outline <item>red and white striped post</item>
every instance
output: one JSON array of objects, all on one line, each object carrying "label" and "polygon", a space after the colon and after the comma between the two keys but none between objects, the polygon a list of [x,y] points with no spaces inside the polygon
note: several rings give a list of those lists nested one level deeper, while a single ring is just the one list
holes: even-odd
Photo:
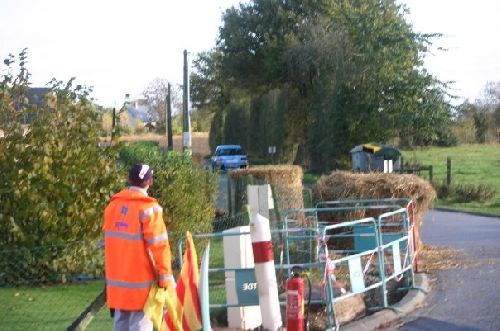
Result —
[{"label": "red and white striped post", "polygon": [[282,325],[277,283],[275,269],[269,220],[263,216],[257,213],[252,219],[250,226],[250,232],[252,243],[255,267],[255,273],[258,286],[259,302],[263,324],[262,325],[265,330],[274,331],[278,330]]}]

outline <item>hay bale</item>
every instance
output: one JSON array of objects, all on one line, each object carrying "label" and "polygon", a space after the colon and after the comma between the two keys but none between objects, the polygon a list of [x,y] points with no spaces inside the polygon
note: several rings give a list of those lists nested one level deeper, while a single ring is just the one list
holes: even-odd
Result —
[{"label": "hay bale", "polygon": [[289,186],[293,187],[302,186],[302,182],[303,172],[301,166],[291,165],[266,165],[264,166],[255,166],[244,169],[238,169],[232,172],[231,171],[231,176],[238,177],[250,175],[257,179],[262,180],[268,183],[276,184],[280,186]]},{"label": "hay bale", "polygon": [[[436,197],[436,192],[429,182],[415,175],[407,174],[396,174],[370,173],[364,174],[341,171],[334,171],[330,175],[322,176],[313,188],[313,198],[315,202],[323,201],[342,200],[369,199],[394,198],[409,198],[416,202],[415,221],[415,235],[417,247],[421,247],[420,232],[420,227],[423,221],[425,212],[431,207],[432,203]],[[361,218],[364,215],[357,215]]]},{"label": "hay bale", "polygon": [[291,209],[298,209],[303,208],[302,184],[303,172],[301,166],[289,165],[279,165],[275,166],[256,166],[245,169],[239,169],[231,172],[230,175],[232,179],[237,180],[235,179],[250,175],[256,180],[256,184],[260,182],[273,185],[278,199],[279,210],[282,212]]}]

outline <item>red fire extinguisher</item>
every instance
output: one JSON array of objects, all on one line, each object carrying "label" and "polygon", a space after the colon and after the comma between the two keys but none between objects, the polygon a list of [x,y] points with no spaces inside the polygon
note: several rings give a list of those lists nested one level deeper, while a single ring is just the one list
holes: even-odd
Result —
[{"label": "red fire extinguisher", "polygon": [[300,274],[300,268],[293,267],[291,273],[291,277],[287,279],[286,284],[286,289],[287,299],[286,304],[287,326],[287,331],[304,331],[304,281]]}]

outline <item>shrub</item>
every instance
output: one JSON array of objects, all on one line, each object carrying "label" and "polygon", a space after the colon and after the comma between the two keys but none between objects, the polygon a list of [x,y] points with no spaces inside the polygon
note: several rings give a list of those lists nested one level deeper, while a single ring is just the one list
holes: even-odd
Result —
[{"label": "shrub", "polygon": [[157,143],[147,142],[138,142],[125,147],[120,153],[123,163],[127,168],[136,163],[147,163],[154,169],[154,184],[150,190],[151,195],[157,198],[164,209],[164,217],[169,229],[170,242],[172,247],[172,252],[176,251],[177,240],[188,230],[194,233],[204,233],[211,232],[211,221],[214,215],[214,204],[218,187],[217,175],[203,169],[198,168],[193,162],[192,158],[181,153],[173,151],[162,153]]},{"label": "shrub", "polygon": [[104,273],[104,266],[103,255],[99,248],[95,245],[95,241],[83,240],[60,245],[47,245],[35,247],[18,246],[14,248],[7,248],[0,250],[0,287],[13,286],[36,286],[77,281],[83,277],[101,277]]},{"label": "shrub", "polygon": [[437,192],[437,196],[441,199],[453,199],[459,202],[466,203],[475,201],[479,202],[483,202],[492,199],[496,193],[494,188],[492,186],[484,184],[456,184],[448,185],[445,183],[437,184],[439,183],[432,183]]},{"label": "shrub", "polygon": [[455,146],[458,144],[458,140],[450,128],[447,128],[441,131],[437,131],[439,132],[437,134],[438,138],[435,145],[445,147]]},{"label": "shrub", "polygon": [[[20,55],[19,74],[11,75],[14,56],[6,60],[8,74],[1,77],[0,86],[0,127],[4,132],[4,137],[0,139],[0,231],[0,249],[25,248],[65,244],[71,241],[88,241],[70,253],[62,251],[43,258],[31,259],[28,254],[25,259],[17,262],[25,265],[33,272],[25,274],[35,275],[38,269],[47,272],[58,267],[56,262],[63,258],[67,264],[77,266],[87,250],[90,242],[95,242],[101,235],[102,214],[111,192],[116,189],[117,178],[116,155],[115,147],[104,148],[98,147],[100,124],[98,115],[87,98],[90,91],[80,86],[74,87],[72,79],[66,84],[54,80],[42,107],[27,102],[28,80],[29,74],[24,66],[26,55],[24,50]],[[28,123],[24,128],[20,123]]]},{"label": "shrub", "polygon": [[489,200],[494,197],[495,191],[493,187],[485,184],[460,184],[455,186],[455,190],[456,200],[459,202],[470,202],[474,201],[483,202]]},{"label": "shrub", "polygon": [[431,182],[436,191],[438,198],[443,199],[447,199],[451,198],[456,195],[455,194],[455,189],[454,185],[447,185],[446,182],[440,184],[435,182]]},{"label": "shrub", "polygon": [[152,160],[163,157],[159,147],[159,143],[155,141],[139,141],[122,147],[119,153],[119,159],[127,165],[132,165],[136,163],[146,162],[140,160]]}]

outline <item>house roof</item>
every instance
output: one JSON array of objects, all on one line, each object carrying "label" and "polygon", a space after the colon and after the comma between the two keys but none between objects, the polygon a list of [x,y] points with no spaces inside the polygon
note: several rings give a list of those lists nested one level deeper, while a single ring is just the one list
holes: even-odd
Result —
[{"label": "house roof", "polygon": [[29,88],[27,92],[27,96],[30,104],[36,104],[38,107],[42,107],[45,95],[51,90],[49,88],[39,87],[35,87],[33,88]]}]

